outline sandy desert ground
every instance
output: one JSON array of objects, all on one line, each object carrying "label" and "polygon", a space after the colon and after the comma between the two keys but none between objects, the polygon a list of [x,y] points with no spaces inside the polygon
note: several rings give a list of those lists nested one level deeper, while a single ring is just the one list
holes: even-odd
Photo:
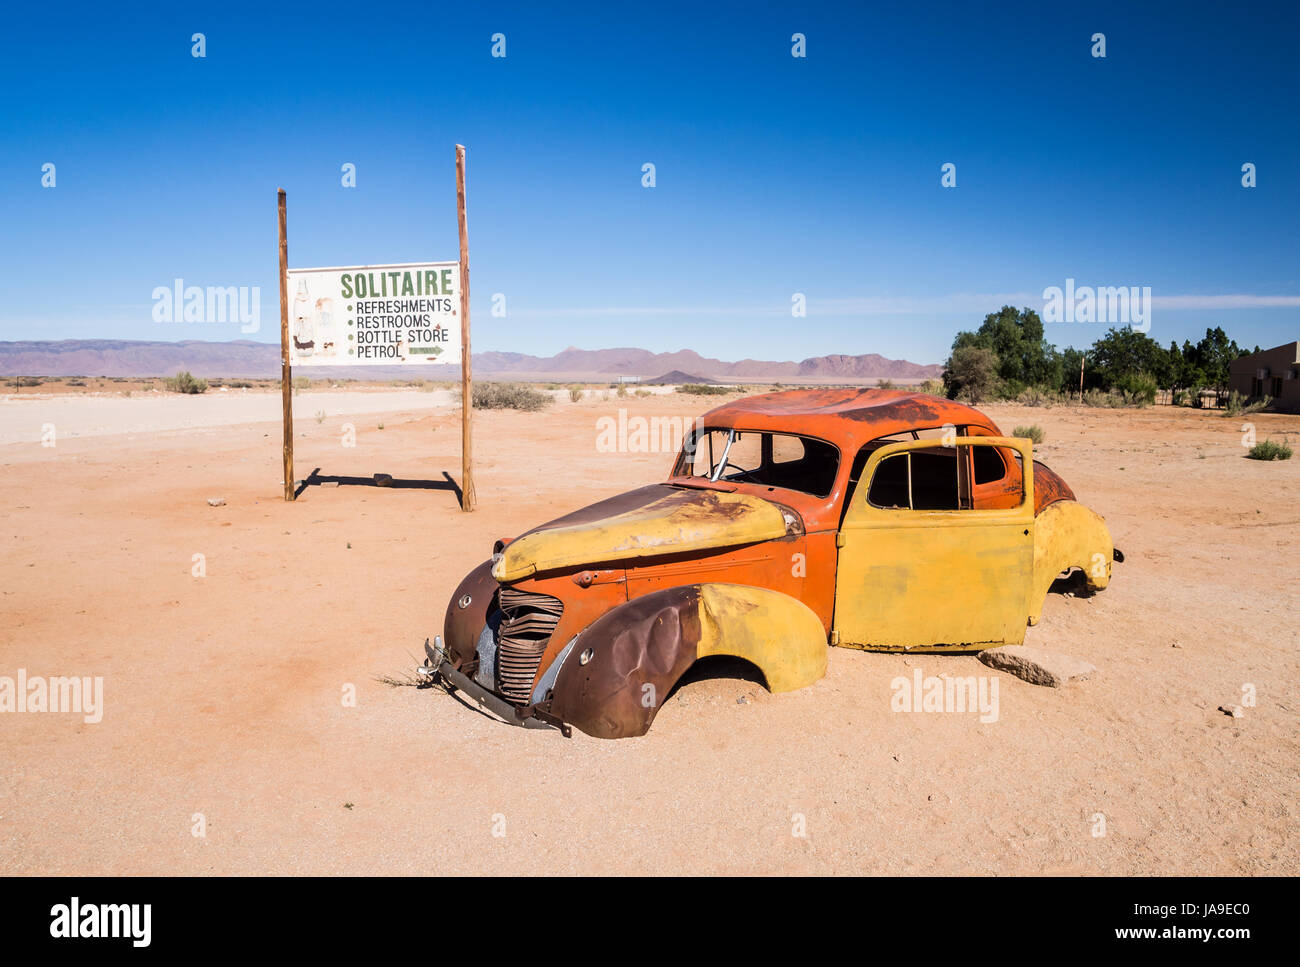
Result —
[{"label": "sandy desert ground", "polygon": [[[63,399],[25,394],[0,401],[0,676],[103,676],[105,711],[97,724],[75,714],[0,713],[0,872],[13,874],[864,873],[1296,874],[1300,753],[1300,598],[1296,549],[1300,463],[1245,460],[1240,420],[1167,407],[1138,411],[986,407],[1004,429],[1039,422],[1047,434],[1039,453],[1106,519],[1126,557],[1108,591],[1091,599],[1053,595],[1027,641],[1096,664],[1093,679],[1057,691],[999,675],[1000,715],[892,712],[890,680],[901,674],[989,675],[973,656],[893,656],[832,649],[827,677],[804,691],[774,696],[750,681],[708,677],[680,689],[645,738],[612,742],[501,726],[440,691],[380,684],[378,676],[409,674],[460,576],[488,554],[493,539],[665,474],[668,455],[599,452],[596,418],[617,413],[692,417],[715,400],[679,397],[558,403],[545,413],[484,412],[476,417],[478,512],[461,515],[451,489],[309,487],[293,505],[282,501],[277,398]],[[296,401],[297,472],[440,481],[459,474],[459,414],[448,399],[417,393],[314,400],[309,392]],[[1254,415],[1257,436],[1300,440],[1300,416]],[[1254,685],[1258,704],[1232,719],[1217,707],[1241,703],[1244,684]],[[41,446],[43,423],[55,424],[56,446]],[[346,423],[355,426],[356,447],[341,446]]]}]

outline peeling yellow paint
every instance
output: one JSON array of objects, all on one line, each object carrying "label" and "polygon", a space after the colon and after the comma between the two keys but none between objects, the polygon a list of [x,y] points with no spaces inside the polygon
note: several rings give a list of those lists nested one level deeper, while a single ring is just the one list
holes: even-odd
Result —
[{"label": "peeling yellow paint", "polygon": [[1058,501],[1045,508],[1036,520],[1033,586],[1031,593],[1029,623],[1035,625],[1040,617],[1044,601],[1055,578],[1069,568],[1078,567],[1083,570],[1088,587],[1094,590],[1104,589],[1109,583],[1113,565],[1113,542],[1103,518],[1088,508],[1074,501]]},{"label": "peeling yellow paint", "polygon": [[780,592],[748,586],[721,584],[703,584],[700,593],[701,636],[696,656],[728,655],[750,661],[762,671],[771,692],[784,692],[804,687],[822,678],[827,667],[827,636],[821,621],[813,611],[801,602]]},{"label": "peeling yellow paint", "polygon": [[[876,450],[868,461],[843,522],[844,545],[839,555],[834,625],[840,645],[873,650],[967,651],[1024,641],[1034,567],[1035,529],[1032,473],[1024,473],[1025,491],[1020,506],[1006,509],[924,510],[876,508],[867,501],[866,494],[878,464],[891,455],[936,445],[931,439],[887,445]],[[954,446],[997,446],[1018,450],[1025,468],[1032,467],[1032,442],[1022,438],[957,437]]]},{"label": "peeling yellow paint", "polygon": [[780,538],[786,534],[786,521],[780,509],[768,501],[746,494],[682,489],[637,509],[587,524],[558,527],[527,534],[506,546],[491,572],[500,583],[516,581],[536,573],[586,564],[635,559],[658,553],[677,553],[729,547]]}]

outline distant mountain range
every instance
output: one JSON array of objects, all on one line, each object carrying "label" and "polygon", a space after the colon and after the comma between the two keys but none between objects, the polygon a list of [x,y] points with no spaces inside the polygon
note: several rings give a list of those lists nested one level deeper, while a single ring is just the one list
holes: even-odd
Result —
[{"label": "distant mountain range", "polygon": [[[551,357],[492,351],[474,353],[475,376],[546,380],[595,380],[622,376],[648,378],[669,372],[720,382],[773,381],[843,382],[883,379],[917,381],[940,376],[943,366],[890,359],[877,354],[817,356],[799,362],[746,359],[734,363],[708,358],[688,349],[664,354],[633,348],[583,350],[571,347]],[[0,342],[0,376],[163,376],[186,370],[197,376],[271,378],[280,372],[279,346],[244,340],[225,342],[185,341],[65,340],[55,341]],[[303,376],[390,380],[459,378],[459,367],[410,365],[389,367],[294,367]]]}]

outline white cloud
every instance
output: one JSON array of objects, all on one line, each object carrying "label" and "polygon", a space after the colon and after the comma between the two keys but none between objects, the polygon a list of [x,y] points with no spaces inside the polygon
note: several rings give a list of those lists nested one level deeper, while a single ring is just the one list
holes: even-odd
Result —
[{"label": "white cloud", "polygon": [[[908,315],[959,315],[986,314],[1006,305],[1042,309],[1043,293],[1014,292],[1010,293],[962,293],[933,297],[865,297],[821,299],[808,293],[809,315],[836,316]],[[558,317],[703,317],[789,315],[790,307],[787,301],[774,304],[723,306],[627,306],[536,309],[511,307],[512,315],[541,318]],[[1169,310],[1216,310],[1300,307],[1300,296],[1243,294],[1199,295],[1160,295],[1153,292],[1153,308]]]}]

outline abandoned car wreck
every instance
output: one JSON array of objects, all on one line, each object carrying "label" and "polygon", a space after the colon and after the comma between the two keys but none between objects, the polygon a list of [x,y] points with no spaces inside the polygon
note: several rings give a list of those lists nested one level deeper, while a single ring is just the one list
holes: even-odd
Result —
[{"label": "abandoned car wreck", "polygon": [[1031,440],[1005,437],[988,417],[968,405],[906,391],[827,388],[764,394],[725,404],[704,415],[676,458],[667,480],[608,498],[496,544],[491,557],[465,576],[448,605],[443,631],[423,670],[514,724],[579,729],[596,737],[642,736],[681,676],[700,658],[728,655],[754,664],[772,693],[802,688],[824,676],[829,645],[873,650],[961,652],[1023,642],[1026,625],[1036,623],[1053,580],[1075,569],[1092,592],[1107,587],[1116,555],[1104,519],[1081,504],[1061,477],[1033,459]]}]

